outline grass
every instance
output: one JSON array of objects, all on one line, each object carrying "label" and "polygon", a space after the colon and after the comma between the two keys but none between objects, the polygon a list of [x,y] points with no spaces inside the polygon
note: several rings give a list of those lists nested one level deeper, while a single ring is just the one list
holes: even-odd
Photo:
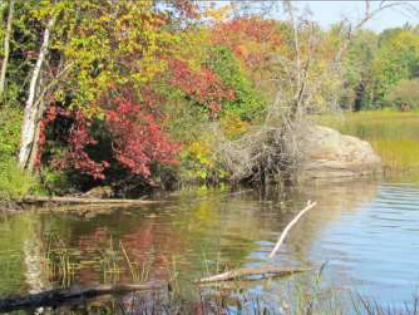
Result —
[{"label": "grass", "polygon": [[37,181],[35,177],[30,175],[19,169],[16,162],[12,159],[5,159],[0,161],[0,201],[11,201],[18,200],[25,195],[29,193],[37,193],[39,190],[39,186]]},{"label": "grass", "polygon": [[386,171],[392,174],[404,174],[414,171],[419,174],[419,111],[405,112],[400,112],[392,110],[382,110],[380,111],[369,111],[354,113],[349,113],[342,115],[326,115],[313,118],[317,123],[337,129],[343,133],[355,136],[370,142],[378,154],[382,159]]}]

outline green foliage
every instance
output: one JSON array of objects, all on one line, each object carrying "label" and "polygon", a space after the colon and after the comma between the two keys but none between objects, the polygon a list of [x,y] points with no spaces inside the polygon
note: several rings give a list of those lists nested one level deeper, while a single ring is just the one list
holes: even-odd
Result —
[{"label": "green foliage", "polygon": [[382,99],[392,88],[396,86],[399,81],[409,79],[413,77],[415,67],[419,61],[419,36],[408,29],[395,30],[395,31],[382,34],[379,44],[379,49],[372,64],[372,68],[375,84],[375,95]]},{"label": "green foliage", "polygon": [[194,181],[196,180],[212,182],[217,182],[228,177],[228,173],[219,162],[218,164],[212,149],[211,149],[214,144],[214,138],[209,136],[191,143],[186,147],[184,149],[181,155],[182,165],[180,174],[183,180],[188,181]]},{"label": "green foliage", "polygon": [[[0,155],[2,187],[15,187],[27,176],[19,171],[13,161],[17,154],[23,114],[21,108],[28,94],[28,83],[37,58],[45,29],[52,17],[58,17],[52,29],[49,50],[42,70],[38,92],[44,96],[46,110],[40,134],[40,177],[48,192],[62,194],[69,192],[68,186],[88,188],[100,181],[82,177],[103,162],[100,175],[107,170],[106,184],[118,182],[133,173],[121,173],[115,159],[128,165],[142,153],[150,159],[146,172],[151,178],[159,175],[155,155],[169,144],[156,136],[160,131],[180,147],[181,171],[186,177],[204,179],[229,177],[216,158],[217,141],[238,140],[246,134],[258,128],[265,117],[285,113],[296,106],[293,100],[298,96],[304,105],[301,115],[329,110],[340,92],[341,107],[362,109],[380,106],[395,106],[401,109],[418,108],[418,83],[413,79],[419,75],[419,37],[417,28],[407,27],[387,30],[379,34],[361,29],[354,35],[344,61],[346,85],[342,90],[342,74],[334,68],[334,61],[348,31],[343,23],[324,30],[315,25],[310,31],[304,26],[300,26],[298,55],[294,45],[294,34],[287,23],[256,17],[243,18],[227,17],[230,8],[210,9],[207,13],[213,22],[204,19],[205,14],[188,15],[185,1],[169,1],[161,6],[153,1],[126,1],[18,0],[16,4],[5,97],[6,107],[0,111]],[[36,184],[29,178],[20,191],[4,193],[8,198],[33,190]],[[65,173],[55,171],[65,158],[73,163]],[[0,15],[4,24],[7,13],[7,4],[4,0],[0,5]],[[307,84],[299,91],[300,74],[306,71]],[[120,102],[123,91],[129,89],[129,102]],[[60,114],[53,115],[47,111],[53,107],[59,108]],[[149,139],[154,139],[148,149],[139,150]],[[210,131],[213,126],[223,137],[214,137]],[[109,121],[118,121],[113,127],[113,134],[109,132]],[[0,29],[0,41],[4,36],[4,28]],[[115,141],[117,133],[122,141]],[[176,165],[163,165],[174,169]],[[143,135],[149,130],[149,138]],[[80,123],[81,116],[86,122]],[[124,115],[130,119],[120,119]]]},{"label": "green foliage", "polygon": [[0,200],[13,200],[18,199],[26,194],[34,192],[39,189],[36,179],[32,176],[27,174],[19,169],[14,157],[19,145],[20,139],[20,133],[22,110],[11,107],[5,107],[0,110],[0,195]]},{"label": "green foliage", "polygon": [[99,0],[78,2],[66,0],[58,2],[54,1],[46,1],[48,4],[38,10],[39,19],[53,11],[61,12],[61,19],[56,27],[53,48],[60,51],[67,63],[71,65],[68,82],[55,91],[55,98],[63,100],[70,94],[74,95],[71,106],[82,108],[90,115],[102,115],[101,111],[95,106],[91,106],[113,86],[131,85],[139,88],[150,81],[158,74],[165,70],[167,63],[156,55],[163,55],[162,47],[168,49],[177,39],[176,33],[170,31],[165,27],[164,15],[155,12],[152,1],[131,1],[105,2]]},{"label": "green foliage", "polygon": [[17,200],[22,197],[30,193],[35,193],[39,192],[39,187],[36,178],[30,175],[19,169],[15,160],[13,159],[8,159],[6,160],[2,160],[0,164],[0,200]]},{"label": "green foliage", "polygon": [[345,60],[345,79],[347,87],[342,95],[341,106],[345,108],[350,108],[355,107],[355,109],[365,108],[368,107],[371,101],[370,95],[373,79],[372,74],[372,63],[378,48],[378,36],[374,32],[361,30],[352,40],[348,49],[347,57]]},{"label": "green foliage", "polygon": [[[12,35],[10,39],[10,56],[7,69],[6,78],[6,88],[2,104],[19,107],[24,103],[27,95],[26,90],[29,83],[28,75],[32,70],[35,59],[32,53],[37,50],[40,36],[39,25],[32,18],[31,11],[38,1],[34,0],[27,0],[25,1],[19,0],[15,2],[14,15],[12,22]],[[1,20],[3,24],[0,28],[0,55],[4,55],[4,45],[3,45],[5,26],[8,12],[8,1],[2,1],[0,9]]]},{"label": "green foliage", "polygon": [[63,195],[72,191],[70,191],[74,185],[71,180],[69,176],[66,172],[54,170],[46,168],[46,169],[41,170],[40,174],[40,178],[42,182],[42,186],[45,191],[50,195]]},{"label": "green foliage", "polygon": [[242,120],[252,120],[261,116],[265,103],[263,96],[254,89],[250,81],[241,69],[238,61],[233,54],[228,48],[220,46],[215,46],[210,49],[207,64],[221,79],[227,86],[235,91],[235,99],[230,101],[226,101],[223,107],[225,112],[239,116]]},{"label": "green foliage", "polygon": [[404,110],[419,109],[419,78],[414,80],[403,80],[398,83],[390,92],[387,96],[386,99],[388,103],[396,107],[400,110]]},{"label": "green foliage", "polygon": [[370,31],[360,31],[355,36],[350,45],[345,63],[346,77],[345,75],[347,89],[343,92],[341,105],[346,108],[364,109],[394,106],[388,99],[389,93],[397,86],[400,81],[412,79],[419,76],[419,34],[412,27],[405,27],[385,30],[378,35]]},{"label": "green foliage", "polygon": [[21,109],[9,106],[7,106],[0,109],[0,162],[9,159],[14,156],[17,151],[19,145],[20,139],[20,133],[22,118],[22,111]]}]

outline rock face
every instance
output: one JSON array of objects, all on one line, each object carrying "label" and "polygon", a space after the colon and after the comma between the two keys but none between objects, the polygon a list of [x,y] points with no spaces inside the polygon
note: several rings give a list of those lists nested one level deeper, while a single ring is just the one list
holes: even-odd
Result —
[{"label": "rock face", "polygon": [[352,136],[343,135],[333,129],[320,126],[308,126],[301,135],[300,150],[302,158],[301,165],[299,169],[301,177],[306,178],[337,178],[366,176],[375,174],[381,172],[381,159],[374,151],[371,145],[367,142]]}]

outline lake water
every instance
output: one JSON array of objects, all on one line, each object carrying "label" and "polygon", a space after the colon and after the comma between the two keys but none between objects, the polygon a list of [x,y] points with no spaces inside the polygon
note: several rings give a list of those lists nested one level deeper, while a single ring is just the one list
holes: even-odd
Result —
[{"label": "lake water", "polygon": [[166,203],[141,207],[78,209],[74,208],[31,211],[19,214],[1,214],[0,222],[0,296],[5,296],[70,286],[75,284],[88,286],[103,283],[131,282],[144,279],[166,281],[176,277],[179,295],[189,302],[199,298],[199,290],[192,281],[217,271],[246,266],[258,266],[266,264],[268,255],[282,230],[308,200],[316,200],[318,205],[304,216],[293,229],[272,263],[279,266],[301,266],[313,268],[312,272],[297,276],[265,281],[249,281],[243,284],[243,294],[252,297],[260,297],[275,310],[280,310],[299,285],[305,288],[313,285],[313,276],[323,263],[327,262],[320,281],[319,290],[330,290],[348,302],[348,292],[372,299],[381,305],[402,306],[404,302],[411,303],[419,287],[419,189],[415,184],[387,182],[382,180],[359,180],[343,183],[314,183],[285,192],[274,188],[261,192],[246,190],[232,193],[225,189],[204,189],[184,190],[165,197]]},{"label": "lake water", "polygon": [[[92,286],[104,283],[127,283],[149,280],[171,283],[171,288],[157,297],[152,293],[136,298],[132,296],[108,297],[65,308],[64,313],[140,314],[226,314],[256,314],[263,313],[265,306],[272,314],[310,314],[306,308],[315,304],[313,314],[364,314],[369,305],[376,305],[375,314],[379,314],[377,307],[392,308],[406,314],[406,306],[414,308],[415,298],[419,297],[419,137],[419,116],[414,113],[382,113],[353,114],[343,123],[334,124],[343,131],[370,141],[383,158],[385,168],[397,170],[397,179],[355,180],[347,182],[316,182],[284,191],[274,187],[262,191],[197,188],[182,190],[161,198],[165,203],[141,207],[110,208],[101,206],[92,208],[41,209],[12,214],[0,213],[0,297],[38,292],[50,289],[77,286]],[[281,279],[255,279],[224,284],[218,288],[197,286],[194,281],[204,276],[239,267],[258,267],[268,263],[267,258],[282,230],[305,205],[308,200],[317,201],[317,206],[303,217],[291,231],[284,245],[270,264],[278,266],[308,267],[312,271]],[[164,305],[158,311],[154,307],[160,303]]]}]

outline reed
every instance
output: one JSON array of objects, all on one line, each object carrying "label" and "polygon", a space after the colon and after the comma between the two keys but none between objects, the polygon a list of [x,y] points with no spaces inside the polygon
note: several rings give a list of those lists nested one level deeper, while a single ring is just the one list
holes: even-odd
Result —
[{"label": "reed", "polygon": [[355,136],[370,142],[378,154],[382,159],[386,173],[392,176],[404,175],[413,173],[419,173],[419,113],[415,111],[411,112],[399,112],[392,110],[383,110],[381,111],[370,111],[355,113],[349,113],[342,115],[326,115],[313,118],[316,123],[322,124],[337,129],[342,133]]}]

